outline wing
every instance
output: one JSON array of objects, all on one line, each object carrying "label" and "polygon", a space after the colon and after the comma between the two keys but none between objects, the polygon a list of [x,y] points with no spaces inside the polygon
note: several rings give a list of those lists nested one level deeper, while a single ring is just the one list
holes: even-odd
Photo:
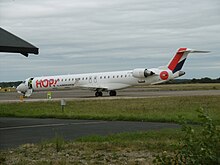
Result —
[{"label": "wing", "polygon": [[120,83],[107,83],[105,84],[96,84],[98,85],[94,84],[96,85],[92,84],[81,85],[77,86],[84,89],[87,89],[95,91],[105,91],[116,90],[126,88],[130,86],[131,85]]}]

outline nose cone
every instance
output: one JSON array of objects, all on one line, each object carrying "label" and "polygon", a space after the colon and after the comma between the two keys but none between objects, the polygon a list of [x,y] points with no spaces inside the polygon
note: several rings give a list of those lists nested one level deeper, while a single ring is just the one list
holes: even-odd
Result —
[{"label": "nose cone", "polygon": [[21,83],[16,89],[17,92],[20,93],[24,93],[28,90],[27,89],[24,83]]}]

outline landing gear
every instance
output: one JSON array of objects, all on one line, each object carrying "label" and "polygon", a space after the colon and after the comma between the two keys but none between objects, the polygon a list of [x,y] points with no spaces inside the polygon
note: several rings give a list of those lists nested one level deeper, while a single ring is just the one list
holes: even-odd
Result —
[{"label": "landing gear", "polygon": [[95,94],[96,97],[103,96],[103,93],[101,91],[97,91]]},{"label": "landing gear", "polygon": [[116,94],[117,94],[115,90],[111,90],[109,93],[110,96],[116,96]]},{"label": "landing gear", "polygon": [[[104,95],[103,94],[101,91],[96,91],[95,94],[96,97],[100,97]],[[117,94],[115,90],[111,90],[110,92],[109,90],[109,95],[112,96],[116,96]]]}]

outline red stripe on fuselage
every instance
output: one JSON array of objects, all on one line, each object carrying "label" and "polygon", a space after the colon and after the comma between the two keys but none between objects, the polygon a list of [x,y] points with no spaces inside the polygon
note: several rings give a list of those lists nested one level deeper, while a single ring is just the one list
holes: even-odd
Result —
[{"label": "red stripe on fuselage", "polygon": [[185,52],[180,52],[185,50],[188,48],[180,48],[170,63],[168,67],[171,71],[173,71],[177,65],[179,61],[182,57],[184,53]]}]

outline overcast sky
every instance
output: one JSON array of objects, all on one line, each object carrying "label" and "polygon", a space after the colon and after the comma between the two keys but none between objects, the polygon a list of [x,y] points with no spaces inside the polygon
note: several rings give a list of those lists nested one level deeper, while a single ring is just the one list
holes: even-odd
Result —
[{"label": "overcast sky", "polygon": [[183,78],[199,78],[207,76],[213,78],[220,77],[220,0],[171,0],[167,1],[163,0],[64,0],[0,0],[0,26],[5,29],[22,38],[36,46],[40,49],[39,55],[31,55],[27,58],[19,54],[0,53],[0,81],[10,81],[23,80],[29,77],[48,75],[109,71],[124,70],[138,68],[149,68],[156,67],[167,64],[179,47],[186,47],[194,49],[211,50],[211,54],[191,54],[185,64],[183,70],[187,72]]}]

